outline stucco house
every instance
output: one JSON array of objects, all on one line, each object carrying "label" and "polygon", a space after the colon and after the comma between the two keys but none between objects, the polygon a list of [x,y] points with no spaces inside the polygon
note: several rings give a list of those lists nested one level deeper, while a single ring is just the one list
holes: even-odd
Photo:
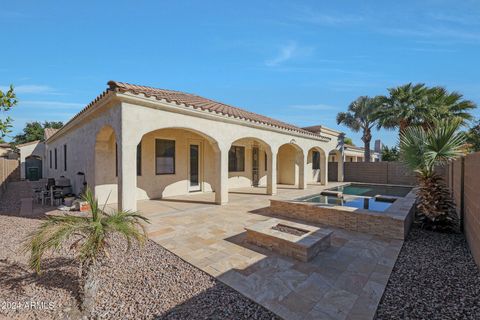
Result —
[{"label": "stucco house", "polygon": [[[187,194],[191,192],[215,192],[215,203],[222,204],[227,202],[229,189],[256,186],[266,187],[268,194],[276,194],[277,184],[288,184],[303,189],[310,183],[328,184],[328,155],[334,153],[343,162],[342,149],[343,133],[322,126],[316,133],[267,117],[192,94],[110,81],[107,89],[56,132],[45,138],[43,156],[43,177],[66,177],[70,179],[74,192],[80,192],[84,179],[94,191],[100,202],[118,203],[120,209],[136,209],[137,200],[157,198]],[[343,179],[343,165],[338,165],[338,179]]]},{"label": "stucco house", "polygon": [[44,132],[44,140],[39,140],[33,141],[22,144],[16,145],[20,152],[20,176],[21,180],[30,180],[34,181],[42,178],[47,173],[46,168],[46,164],[47,156],[45,152],[45,141],[53,135],[59,129],[50,128],[46,128]]}]

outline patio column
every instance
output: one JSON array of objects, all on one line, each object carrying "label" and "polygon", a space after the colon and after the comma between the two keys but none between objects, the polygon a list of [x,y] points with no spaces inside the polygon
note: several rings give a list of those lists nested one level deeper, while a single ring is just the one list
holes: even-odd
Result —
[{"label": "patio column", "polygon": [[229,147],[219,147],[219,149],[216,153],[216,168],[215,172],[216,176],[215,195],[215,203],[220,205],[228,203],[228,159]]},{"label": "patio column", "polygon": [[136,153],[137,149],[135,144],[128,143],[130,141],[117,141],[118,163],[118,210],[128,210],[135,211],[137,208],[136,190],[137,186],[136,165]]},{"label": "patio column", "polygon": [[270,195],[275,195],[277,192],[277,151],[275,150],[276,151],[267,152],[268,169],[267,176],[267,194]]},{"label": "patio column", "polygon": [[328,183],[328,156],[326,156],[322,154],[320,157],[320,181],[322,185],[327,185]]},{"label": "patio column", "polygon": [[345,158],[344,154],[340,154],[337,165],[337,181],[339,182],[343,182],[344,180],[344,168]]},{"label": "patio column", "polygon": [[303,151],[299,156],[299,162],[298,160],[299,166],[299,189],[306,189],[307,187],[307,160],[308,150],[307,152]]}]

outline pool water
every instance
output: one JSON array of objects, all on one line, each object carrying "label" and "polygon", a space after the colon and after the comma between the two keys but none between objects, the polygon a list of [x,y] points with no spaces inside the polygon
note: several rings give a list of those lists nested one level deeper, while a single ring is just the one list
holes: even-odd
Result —
[{"label": "pool water", "polygon": [[333,206],[345,206],[375,211],[384,211],[389,208],[392,203],[390,202],[380,201],[374,198],[360,197],[352,197],[345,199],[335,197],[331,196],[319,195],[311,196],[299,199],[297,200],[301,201],[320,204],[320,205]]},{"label": "pool water", "polygon": [[362,184],[358,184],[352,183],[352,184],[336,187],[327,190],[341,192],[345,194],[352,195],[360,196],[373,197],[379,195],[399,197],[405,197],[412,189],[412,187],[396,186],[382,185]]}]

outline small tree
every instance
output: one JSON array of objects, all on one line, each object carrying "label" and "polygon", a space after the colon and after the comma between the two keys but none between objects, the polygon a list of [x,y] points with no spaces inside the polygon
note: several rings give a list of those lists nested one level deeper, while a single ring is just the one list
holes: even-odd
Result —
[{"label": "small tree", "polygon": [[437,121],[434,126],[430,126],[425,129],[418,126],[406,128],[401,134],[400,139],[400,150],[401,160],[409,167],[417,173],[419,182],[417,210],[417,217],[422,226],[426,228],[444,230],[456,230],[458,226],[458,220],[454,202],[447,187],[443,181],[442,177],[436,173],[435,167],[444,165],[449,161],[455,159],[463,154],[465,146],[465,137],[463,133],[458,131],[462,121],[456,120],[447,120]]},{"label": "small tree", "polygon": [[383,146],[382,150],[381,151],[381,157],[382,161],[398,161],[399,159],[399,151],[397,147],[395,146],[389,148],[388,146]]},{"label": "small tree", "polygon": [[128,244],[127,250],[129,250],[133,239],[142,246],[148,238],[142,223],[149,220],[136,212],[124,211],[115,211],[109,214],[99,208],[98,202],[94,197],[90,189],[86,189],[84,199],[90,206],[91,215],[85,216],[75,216],[71,215],[55,216],[49,216],[34,233],[27,238],[26,250],[30,251],[29,266],[39,274],[41,270],[41,262],[46,252],[59,250],[68,240],[73,241],[69,248],[76,252],[76,258],[80,261],[79,272],[80,278],[83,283],[83,300],[81,310],[88,316],[92,311],[98,286],[96,276],[98,264],[108,256],[107,248],[113,234],[118,234],[124,237]]},{"label": "small tree", "polygon": [[[0,110],[2,113],[11,110],[18,102],[15,95],[13,86],[11,85],[8,91],[4,93],[0,89]],[[10,128],[12,127],[12,123],[13,121],[11,117],[7,116],[4,120],[0,118],[0,143],[6,135],[11,132]]]},{"label": "small tree", "polygon": [[32,122],[28,122],[25,126],[22,134],[19,134],[14,137],[14,144],[21,144],[33,141],[40,140],[44,140],[44,133],[46,128],[50,128],[59,129],[63,126],[63,123],[59,121],[47,121],[43,122],[43,124],[37,121]]},{"label": "small tree", "polygon": [[478,120],[475,124],[475,125],[470,128],[467,132],[467,142],[469,146],[469,150],[473,152],[477,152],[480,151],[480,120]]}]

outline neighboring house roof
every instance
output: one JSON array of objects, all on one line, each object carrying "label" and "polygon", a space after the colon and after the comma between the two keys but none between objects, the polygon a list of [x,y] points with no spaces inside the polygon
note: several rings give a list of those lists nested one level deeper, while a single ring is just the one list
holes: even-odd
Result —
[{"label": "neighboring house roof", "polygon": [[44,131],[44,136],[45,140],[49,139],[52,135],[56,133],[59,129],[49,128],[45,128]]},{"label": "neighboring house roof", "polygon": [[36,140],[34,141],[28,142],[21,144],[17,145],[17,147],[21,147],[33,144],[36,144],[41,142],[40,140]]},{"label": "neighboring house roof", "polygon": [[[109,88],[103,92],[71,119],[63,128],[64,128],[82,114],[92,107],[111,92],[141,94],[147,97],[153,97],[158,100],[165,100],[166,102],[202,110],[212,112],[252,122],[269,125],[271,126],[321,138],[327,138],[319,133],[315,133],[287,123],[226,104],[192,94],[178,91],[162,89],[145,86],[135,85],[122,82],[112,81],[108,81]],[[337,131],[329,130],[335,133]]]},{"label": "neighboring house roof", "polygon": [[[364,150],[364,148],[362,147],[355,146],[347,144],[345,144],[345,150],[359,151],[363,152]],[[371,150],[371,155],[378,154],[379,154],[379,153],[373,150]]]}]

